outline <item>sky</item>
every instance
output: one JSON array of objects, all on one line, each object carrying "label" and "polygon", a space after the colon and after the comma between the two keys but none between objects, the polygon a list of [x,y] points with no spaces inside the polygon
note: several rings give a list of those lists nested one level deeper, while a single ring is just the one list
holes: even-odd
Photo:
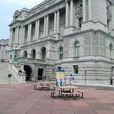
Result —
[{"label": "sky", "polygon": [[13,18],[14,12],[17,10],[21,10],[23,8],[27,8],[29,9],[35,6],[36,5],[37,5],[43,1],[45,0],[1,0],[0,3],[0,39],[9,39],[10,35],[9,29],[10,29],[8,25],[10,24]]}]

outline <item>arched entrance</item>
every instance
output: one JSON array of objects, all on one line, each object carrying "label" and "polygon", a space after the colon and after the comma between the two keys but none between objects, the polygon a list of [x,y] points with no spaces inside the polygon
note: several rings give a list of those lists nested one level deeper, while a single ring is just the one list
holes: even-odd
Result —
[{"label": "arched entrance", "polygon": [[24,65],[24,69],[26,76],[26,81],[31,81],[32,68],[28,65]]}]

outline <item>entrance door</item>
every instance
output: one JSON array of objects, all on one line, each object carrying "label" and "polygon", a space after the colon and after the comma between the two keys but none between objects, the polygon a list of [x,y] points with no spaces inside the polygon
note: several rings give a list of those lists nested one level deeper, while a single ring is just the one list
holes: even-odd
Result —
[{"label": "entrance door", "polygon": [[28,65],[24,65],[24,69],[26,76],[26,81],[31,81],[32,68]]},{"label": "entrance door", "polygon": [[42,80],[43,78],[43,68],[39,68],[38,71],[38,80]]}]

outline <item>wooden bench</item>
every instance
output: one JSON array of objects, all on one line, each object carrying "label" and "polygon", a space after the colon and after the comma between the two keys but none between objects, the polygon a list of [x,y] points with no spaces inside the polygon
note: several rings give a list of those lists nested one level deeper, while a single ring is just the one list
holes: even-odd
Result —
[{"label": "wooden bench", "polygon": [[49,90],[50,88],[50,84],[44,83],[46,84],[40,83],[39,88],[41,90]]}]

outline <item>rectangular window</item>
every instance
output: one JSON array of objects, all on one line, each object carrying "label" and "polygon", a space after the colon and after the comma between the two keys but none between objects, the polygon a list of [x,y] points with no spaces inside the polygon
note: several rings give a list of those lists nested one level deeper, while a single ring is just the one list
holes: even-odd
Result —
[{"label": "rectangular window", "polygon": [[78,65],[74,65],[73,67],[74,71],[74,74],[78,74]]}]

